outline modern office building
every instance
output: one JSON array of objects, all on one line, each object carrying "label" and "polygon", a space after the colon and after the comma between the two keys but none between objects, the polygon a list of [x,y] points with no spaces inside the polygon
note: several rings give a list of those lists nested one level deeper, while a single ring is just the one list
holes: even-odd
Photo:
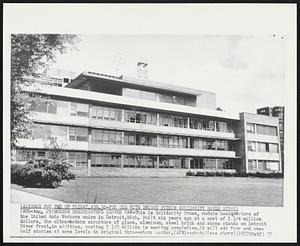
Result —
[{"label": "modern office building", "polygon": [[278,117],[279,121],[279,129],[280,141],[281,155],[282,169],[284,169],[284,106],[276,106],[272,107],[266,107],[257,109],[257,114],[261,114],[276,117]]},{"label": "modern office building", "polygon": [[185,172],[189,169],[193,170],[237,172],[281,172],[280,150],[278,118],[247,113],[235,114],[216,110],[216,94],[211,92],[197,90],[141,79],[131,78],[123,76],[118,77],[90,72],[83,72],[69,83],[66,87],[43,87],[36,91],[32,89],[26,88],[48,99],[36,99],[36,107],[33,113],[36,125],[31,139],[20,139],[19,144],[20,148],[16,151],[15,162],[23,163],[30,158],[44,158],[48,155],[49,144],[51,140],[55,139],[78,175],[85,176],[96,176],[108,169],[113,170],[120,169],[129,171],[135,168],[154,169],[162,171],[167,169],[171,171],[181,170]]}]

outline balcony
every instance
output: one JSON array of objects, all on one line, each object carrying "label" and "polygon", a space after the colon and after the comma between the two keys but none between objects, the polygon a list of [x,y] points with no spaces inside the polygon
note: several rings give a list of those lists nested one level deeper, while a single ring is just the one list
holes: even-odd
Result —
[{"label": "balcony", "polygon": [[36,122],[41,123],[48,123],[62,125],[78,126],[87,127],[108,129],[115,130],[130,131],[137,132],[154,133],[161,134],[178,135],[196,137],[212,138],[232,140],[237,140],[234,133],[230,132],[226,132],[210,131],[195,129],[155,125],[134,123],[119,121],[101,120],[84,117],[51,114],[47,113],[33,112]]},{"label": "balcony", "polygon": [[[146,146],[128,145],[106,144],[89,143],[87,142],[71,141],[59,141],[58,144],[63,150],[70,151],[88,151],[95,152],[114,153],[135,154],[150,155],[173,156],[180,156],[197,157],[204,156],[202,157],[223,158],[236,158],[235,151],[204,150],[193,149],[183,148],[175,148],[153,147]],[[19,139],[19,146],[23,148],[32,149],[45,149],[49,148],[50,144],[50,140],[34,139]]]}]

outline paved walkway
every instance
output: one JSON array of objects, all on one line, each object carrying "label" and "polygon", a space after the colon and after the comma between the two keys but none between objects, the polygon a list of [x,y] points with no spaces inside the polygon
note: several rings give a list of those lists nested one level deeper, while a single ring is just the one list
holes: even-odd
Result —
[{"label": "paved walkway", "polygon": [[20,191],[15,189],[11,189],[11,202],[14,203],[51,203],[60,204],[64,202],[60,201],[44,197],[26,192]]}]

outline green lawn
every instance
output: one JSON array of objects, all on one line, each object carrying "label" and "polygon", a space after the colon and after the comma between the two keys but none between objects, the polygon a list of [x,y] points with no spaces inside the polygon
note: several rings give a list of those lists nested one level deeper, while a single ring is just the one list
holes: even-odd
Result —
[{"label": "green lawn", "polygon": [[25,188],[18,185],[12,184],[12,188],[58,200],[69,203],[105,203],[118,204],[122,203],[127,204],[133,203],[138,204],[155,204],[218,205],[255,206],[283,206],[283,179],[257,178],[225,177],[185,177],[181,178],[78,178],[69,182],[63,181],[62,186],[57,189],[41,188]]}]

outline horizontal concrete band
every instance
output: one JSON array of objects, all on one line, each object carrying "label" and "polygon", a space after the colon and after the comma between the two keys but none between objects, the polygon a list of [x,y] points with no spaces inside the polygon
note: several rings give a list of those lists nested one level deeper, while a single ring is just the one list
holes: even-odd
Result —
[{"label": "horizontal concrete band", "polygon": [[65,116],[45,113],[40,113],[34,112],[33,114],[35,122],[39,123],[50,124],[64,125],[71,126],[78,126],[105,129],[140,132],[151,133],[164,134],[199,137],[210,138],[224,139],[231,140],[238,140],[240,139],[235,137],[234,133],[229,132],[225,132],[211,131],[195,129],[165,126],[124,122],[120,121],[97,120],[86,117],[69,116]]},{"label": "horizontal concrete band", "polygon": [[[80,177],[84,177],[88,176],[93,177],[185,177],[189,169],[187,168],[130,168],[124,167],[120,168],[114,167],[90,167],[90,176],[87,168],[79,168],[73,167],[72,170]],[[213,172],[236,173],[236,169],[191,169],[189,170],[195,173],[200,172]]]},{"label": "horizontal concrete band", "polygon": [[108,103],[114,105],[123,105],[143,108],[151,110],[173,113],[178,113],[186,115],[194,115],[205,116],[223,119],[234,120],[240,120],[239,115],[226,112],[189,106],[166,103],[133,98],[103,93],[75,89],[60,87],[47,87],[43,86],[39,88],[30,87],[24,88],[24,90],[37,93],[46,95],[72,99],[78,100],[79,99],[89,102],[99,102]]},{"label": "horizontal concrete band", "polygon": [[273,153],[257,152],[252,152],[248,151],[247,156],[248,156],[248,160],[264,160],[275,161],[279,161],[280,159],[280,157],[279,153]]},{"label": "horizontal concrete band", "polygon": [[[82,151],[87,152],[87,151],[99,153],[114,153],[150,155],[173,156],[199,157],[225,158],[240,158],[235,155],[235,151],[206,150],[191,149],[183,148],[166,148],[158,147],[140,146],[128,145],[106,144],[99,144],[84,142],[76,142],[68,141],[61,145],[60,145],[62,150],[71,151]],[[21,139],[19,142],[19,147],[27,149],[43,149],[47,150],[49,147],[49,141],[32,140],[26,139]]]}]

